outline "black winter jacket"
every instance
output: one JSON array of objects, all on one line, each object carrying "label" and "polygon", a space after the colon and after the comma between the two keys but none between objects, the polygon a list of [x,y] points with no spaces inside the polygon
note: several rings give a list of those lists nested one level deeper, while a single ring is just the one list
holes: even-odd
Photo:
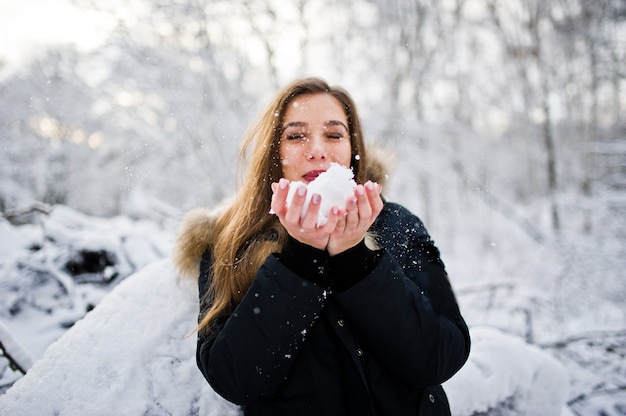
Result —
[{"label": "black winter jacket", "polygon": [[[440,385],[459,370],[469,356],[470,342],[468,329],[461,315],[438,251],[420,220],[399,204],[387,203],[371,228],[381,249],[372,252],[363,243],[345,253],[329,258],[326,253],[290,240],[280,254],[270,255],[258,272],[243,300],[229,315],[220,320],[217,330],[205,337],[198,337],[197,362],[200,370],[216,392],[228,400],[242,406],[245,415],[393,416],[414,415],[450,415],[446,396]],[[205,253],[200,270],[199,287],[201,297],[208,286],[211,270],[211,253]]]}]

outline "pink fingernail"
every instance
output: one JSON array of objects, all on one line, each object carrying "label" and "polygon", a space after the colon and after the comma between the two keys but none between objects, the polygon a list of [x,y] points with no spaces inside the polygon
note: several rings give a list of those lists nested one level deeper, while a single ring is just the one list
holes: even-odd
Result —
[{"label": "pink fingernail", "polygon": [[306,185],[300,185],[298,189],[297,190],[298,195],[300,196],[304,196],[306,193],[307,188]]},{"label": "pink fingernail", "polygon": [[314,194],[311,199],[311,200],[313,204],[318,204],[320,202],[321,198],[322,197],[318,194]]},{"label": "pink fingernail", "polygon": [[288,187],[288,181],[286,179],[282,178],[281,178],[279,182],[279,186],[282,191]]}]

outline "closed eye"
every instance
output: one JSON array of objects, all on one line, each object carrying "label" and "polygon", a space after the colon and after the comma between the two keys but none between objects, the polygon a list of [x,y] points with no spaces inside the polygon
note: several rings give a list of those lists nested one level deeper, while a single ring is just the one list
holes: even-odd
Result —
[{"label": "closed eye", "polygon": [[331,133],[327,134],[327,137],[331,139],[343,139],[344,137],[345,136],[341,133]]},{"label": "closed eye", "polygon": [[287,140],[300,140],[305,138],[305,135],[302,133],[294,133],[286,135]]}]

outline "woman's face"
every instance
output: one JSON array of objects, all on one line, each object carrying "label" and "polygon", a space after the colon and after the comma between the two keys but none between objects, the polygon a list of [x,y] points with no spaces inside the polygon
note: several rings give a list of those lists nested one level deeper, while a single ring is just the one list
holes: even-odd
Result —
[{"label": "woman's face", "polygon": [[323,93],[300,95],[290,102],[284,116],[279,150],[282,165],[283,177],[291,181],[299,181],[310,182],[327,169],[333,161],[349,169],[351,161],[351,145],[347,117],[341,103],[330,94]]}]

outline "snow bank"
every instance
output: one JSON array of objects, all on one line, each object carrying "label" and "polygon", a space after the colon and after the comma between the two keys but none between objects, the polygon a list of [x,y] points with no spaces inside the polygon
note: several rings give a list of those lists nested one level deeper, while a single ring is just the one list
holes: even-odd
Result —
[{"label": "snow bank", "polygon": [[[170,261],[166,259],[151,264],[121,283],[91,312],[48,348],[42,359],[36,362],[27,374],[0,398],[0,414],[17,416],[46,415],[188,415],[197,414],[221,416],[238,415],[238,408],[217,396],[203,378],[195,365],[195,337],[193,333],[197,312],[197,290],[194,282],[179,280]],[[518,338],[487,328],[472,329],[473,349],[469,362],[446,386],[455,416],[462,416],[490,410],[500,415],[558,415],[565,401],[567,381],[564,371],[554,359]]]},{"label": "snow bank", "polygon": [[0,414],[7,415],[128,415],[197,414],[200,407],[205,415],[225,416],[237,414],[237,408],[216,396],[197,369],[195,362],[195,335],[192,334],[197,313],[197,290],[192,282],[179,282],[169,260],[162,260],[154,263],[122,282],[91,312],[48,348],[42,359],[35,363],[31,370],[0,398]]},{"label": "snow bank", "polygon": [[525,343],[521,338],[506,334],[496,329],[485,327],[471,328],[472,350],[467,363],[455,376],[444,385],[450,399],[452,414],[460,416],[480,414],[514,415],[551,416],[562,414],[568,394],[568,376],[562,364],[553,357],[535,346]]},{"label": "snow bank", "polygon": [[[128,276],[149,264],[167,256],[173,242],[173,233],[154,223],[147,221],[133,221],[126,217],[104,218],[91,217],[64,206],[58,205],[51,208],[49,215],[41,215],[34,224],[15,226],[0,217],[0,317],[6,325],[7,332],[24,347],[20,351],[26,352],[34,362],[41,357],[45,349],[65,332],[74,322],[82,317],[120,282]],[[6,373],[2,371],[4,361],[0,357],[0,392],[7,386]]]}]

